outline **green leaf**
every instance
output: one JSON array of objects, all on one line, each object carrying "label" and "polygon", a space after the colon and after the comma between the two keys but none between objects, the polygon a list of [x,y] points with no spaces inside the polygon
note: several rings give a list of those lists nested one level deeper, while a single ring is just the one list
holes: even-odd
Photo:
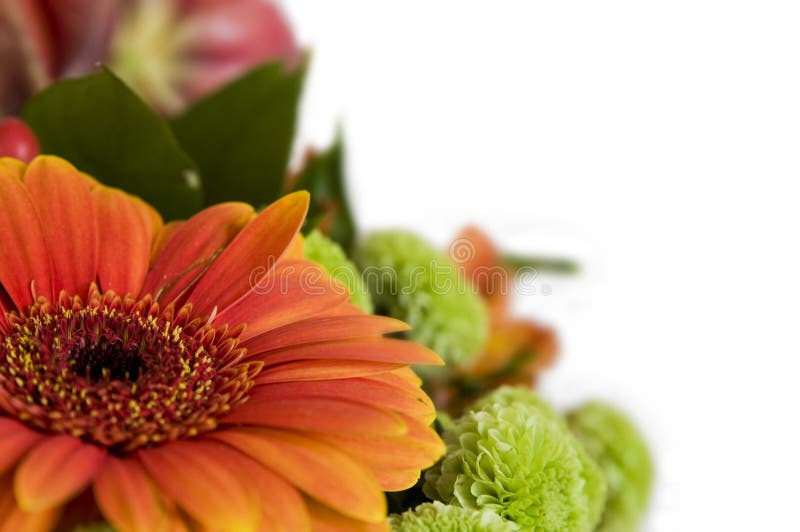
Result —
[{"label": "green leaf", "polygon": [[140,196],[156,207],[166,219],[185,218],[197,211],[202,201],[199,179],[193,162],[178,144],[166,122],[157,115],[122,82],[107,69],[86,77],[57,82],[29,100],[23,111],[23,117],[36,133],[41,144],[42,152],[61,156],[102,182]]},{"label": "green leaf", "polygon": [[501,262],[507,267],[515,271],[522,269],[532,269],[543,273],[547,273],[571,275],[578,273],[580,269],[578,264],[571,259],[536,256],[526,256],[511,254],[506,254],[501,257]]},{"label": "green leaf", "polygon": [[333,145],[326,151],[308,156],[304,167],[293,185],[292,190],[308,190],[311,195],[311,203],[304,233],[317,228],[341,245],[348,253],[352,248],[356,234],[356,229],[346,192],[344,169],[344,147],[340,134]]},{"label": "green leaf", "polygon": [[256,68],[193,106],[173,122],[173,129],[182,145],[198,164],[204,179],[206,205],[235,199],[257,205],[269,203],[281,195],[294,134],[298,103],[302,89],[305,66],[289,74],[282,63],[275,62]]}]

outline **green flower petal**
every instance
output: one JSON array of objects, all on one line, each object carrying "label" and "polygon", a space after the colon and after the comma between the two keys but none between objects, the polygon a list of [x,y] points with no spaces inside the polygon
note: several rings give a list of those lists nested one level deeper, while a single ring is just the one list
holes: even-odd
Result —
[{"label": "green flower petal", "polygon": [[568,414],[567,419],[570,428],[601,469],[607,479],[608,489],[608,497],[598,530],[602,532],[630,532],[636,530],[646,508],[653,478],[653,466],[647,446],[641,435],[625,415],[610,405],[598,402],[592,402],[581,407]]},{"label": "green flower petal", "polygon": [[402,320],[412,327],[410,337],[435,351],[449,364],[464,364],[472,360],[481,350],[488,336],[488,316],[486,308],[479,296],[460,278],[458,268],[445,256],[415,235],[401,231],[388,231],[371,234],[359,246],[355,255],[378,311]]},{"label": "green flower petal", "polygon": [[360,274],[354,263],[348,259],[343,249],[335,242],[314,229],[305,239],[305,257],[323,266],[331,276],[344,285],[350,293],[350,301],[355,305],[371,315],[373,311],[373,306],[368,292],[365,287]]},{"label": "green flower petal", "polygon": [[493,512],[471,510],[456,506],[447,505],[437,502],[422,504],[401,514],[389,516],[389,521],[393,532],[511,532],[520,529],[514,524],[504,520]]}]

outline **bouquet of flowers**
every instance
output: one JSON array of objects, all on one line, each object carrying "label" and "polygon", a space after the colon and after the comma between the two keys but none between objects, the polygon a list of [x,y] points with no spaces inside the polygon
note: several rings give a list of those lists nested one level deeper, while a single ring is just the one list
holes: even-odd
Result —
[{"label": "bouquet of flowers", "polygon": [[477,228],[467,227],[447,250],[436,249],[421,236],[402,230],[362,233],[348,202],[343,134],[326,150],[308,150],[301,166],[289,168],[303,79],[311,63],[277,6],[262,0],[7,0],[0,4],[0,283],[0,531],[117,530],[124,532],[186,530],[635,531],[646,507],[653,469],[645,441],[625,415],[612,405],[593,401],[560,416],[533,389],[558,352],[554,330],[511,312],[509,280],[522,268],[574,271],[569,261],[508,256]]}]

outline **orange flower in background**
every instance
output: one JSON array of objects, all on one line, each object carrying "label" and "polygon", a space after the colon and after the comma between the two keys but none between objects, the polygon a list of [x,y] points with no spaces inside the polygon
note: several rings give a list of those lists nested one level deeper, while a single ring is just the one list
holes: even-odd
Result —
[{"label": "orange flower in background", "polygon": [[302,238],[297,235],[309,205],[307,192],[290,194],[257,214],[247,204],[227,203],[210,207],[184,222],[165,224],[149,205],[120,191],[99,184],[58,157],[37,157],[28,166],[11,158],[0,159],[0,232],[4,246],[0,269],[0,531],[33,531],[70,526],[102,517],[120,532],[196,528],[214,530],[386,530],[384,492],[408,488],[445,450],[430,427],[435,409],[408,364],[440,364],[438,357],[424,347],[382,335],[406,329],[400,321],[365,314],[347,302],[347,294],[315,264],[302,259]]},{"label": "orange flower in background", "polygon": [[436,404],[451,413],[458,414],[465,406],[487,392],[504,384],[534,386],[541,370],[551,365],[558,351],[558,342],[554,331],[531,320],[522,319],[512,315],[510,309],[514,272],[504,264],[494,244],[483,232],[474,227],[466,227],[454,240],[450,248],[451,258],[462,269],[467,280],[483,299],[489,309],[490,323],[490,335],[483,352],[468,366],[455,368],[446,386],[437,386],[435,392]]}]

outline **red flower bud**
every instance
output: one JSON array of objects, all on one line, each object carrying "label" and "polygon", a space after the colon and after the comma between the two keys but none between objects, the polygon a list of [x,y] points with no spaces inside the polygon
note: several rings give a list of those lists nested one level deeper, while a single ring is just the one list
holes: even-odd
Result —
[{"label": "red flower bud", "polygon": [[38,141],[34,133],[24,122],[17,118],[11,117],[0,120],[0,157],[12,157],[27,163],[40,153]]}]

